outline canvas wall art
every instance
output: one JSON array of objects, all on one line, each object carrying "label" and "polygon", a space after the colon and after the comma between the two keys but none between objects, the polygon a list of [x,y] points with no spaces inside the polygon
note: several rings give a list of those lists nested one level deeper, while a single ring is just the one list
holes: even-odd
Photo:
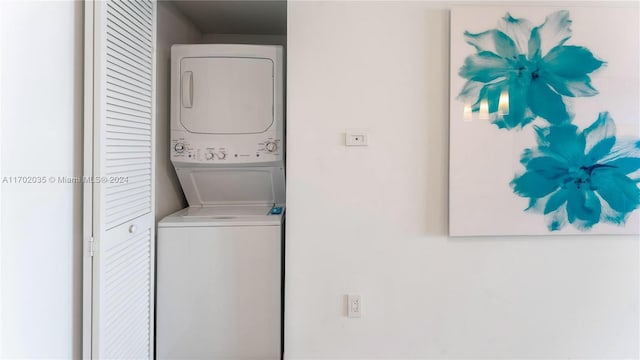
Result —
[{"label": "canvas wall art", "polygon": [[452,8],[451,19],[450,182],[450,235],[459,236],[574,234],[639,234],[640,230],[640,30],[637,7],[469,7]]}]

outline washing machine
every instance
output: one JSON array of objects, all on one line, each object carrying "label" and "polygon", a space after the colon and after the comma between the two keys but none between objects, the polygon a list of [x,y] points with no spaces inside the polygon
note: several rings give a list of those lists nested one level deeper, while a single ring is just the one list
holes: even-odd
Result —
[{"label": "washing machine", "polygon": [[280,359],[281,349],[281,336],[282,214],[271,214],[272,206],[243,206],[234,207],[190,207],[163,219],[159,226],[157,256],[157,354],[159,359]]},{"label": "washing machine", "polygon": [[200,45],[176,45],[172,46],[171,83],[171,114],[170,157],[189,206],[162,219],[158,224],[156,286],[156,354],[158,359],[280,359],[282,352],[282,324],[283,232],[285,205],[282,48],[278,46],[254,45]]}]

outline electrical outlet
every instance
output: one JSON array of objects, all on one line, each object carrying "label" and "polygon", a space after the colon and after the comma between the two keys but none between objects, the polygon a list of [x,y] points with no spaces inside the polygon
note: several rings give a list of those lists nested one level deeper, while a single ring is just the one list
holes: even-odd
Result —
[{"label": "electrical outlet", "polygon": [[362,300],[361,295],[357,294],[351,294],[347,295],[347,314],[349,318],[357,318],[361,317],[362,311]]}]

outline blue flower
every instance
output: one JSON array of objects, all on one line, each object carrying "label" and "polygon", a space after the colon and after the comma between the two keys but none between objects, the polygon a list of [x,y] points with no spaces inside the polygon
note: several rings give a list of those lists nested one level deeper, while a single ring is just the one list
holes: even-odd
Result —
[{"label": "blue flower", "polygon": [[531,199],[527,210],[539,211],[545,214],[548,229],[552,231],[562,229],[568,222],[581,230],[587,230],[599,222],[605,222],[622,225],[630,213],[640,206],[640,141],[629,139],[625,140],[617,139],[615,124],[607,112],[602,112],[594,123],[581,133],[574,124],[565,124],[543,128],[535,127],[538,147],[524,150],[521,161],[527,171],[516,176],[511,185],[515,194]]},{"label": "blue flower", "polygon": [[[510,129],[523,127],[539,116],[554,125],[570,122],[573,116],[566,107],[565,98],[593,96],[599,93],[592,86],[588,75],[602,66],[604,62],[595,58],[593,54],[586,48],[578,46],[564,45],[571,35],[569,12],[562,10],[550,14],[540,26],[534,27],[528,20],[513,18],[508,12],[499,22],[498,28],[475,34],[464,32],[466,42],[476,48],[477,52],[467,57],[458,74],[467,80],[458,98],[471,105],[471,111],[483,111],[481,104],[486,101],[485,110],[491,114],[492,121],[500,128]],[[503,111],[500,101],[501,95],[505,100],[508,93],[508,111]]]}]

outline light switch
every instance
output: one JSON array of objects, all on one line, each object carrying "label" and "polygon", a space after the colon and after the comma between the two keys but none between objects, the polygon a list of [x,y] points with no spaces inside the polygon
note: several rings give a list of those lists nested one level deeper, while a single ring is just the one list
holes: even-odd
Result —
[{"label": "light switch", "polygon": [[348,146],[368,146],[368,139],[369,137],[367,132],[365,131],[353,131],[349,132],[345,132],[345,145]]}]

